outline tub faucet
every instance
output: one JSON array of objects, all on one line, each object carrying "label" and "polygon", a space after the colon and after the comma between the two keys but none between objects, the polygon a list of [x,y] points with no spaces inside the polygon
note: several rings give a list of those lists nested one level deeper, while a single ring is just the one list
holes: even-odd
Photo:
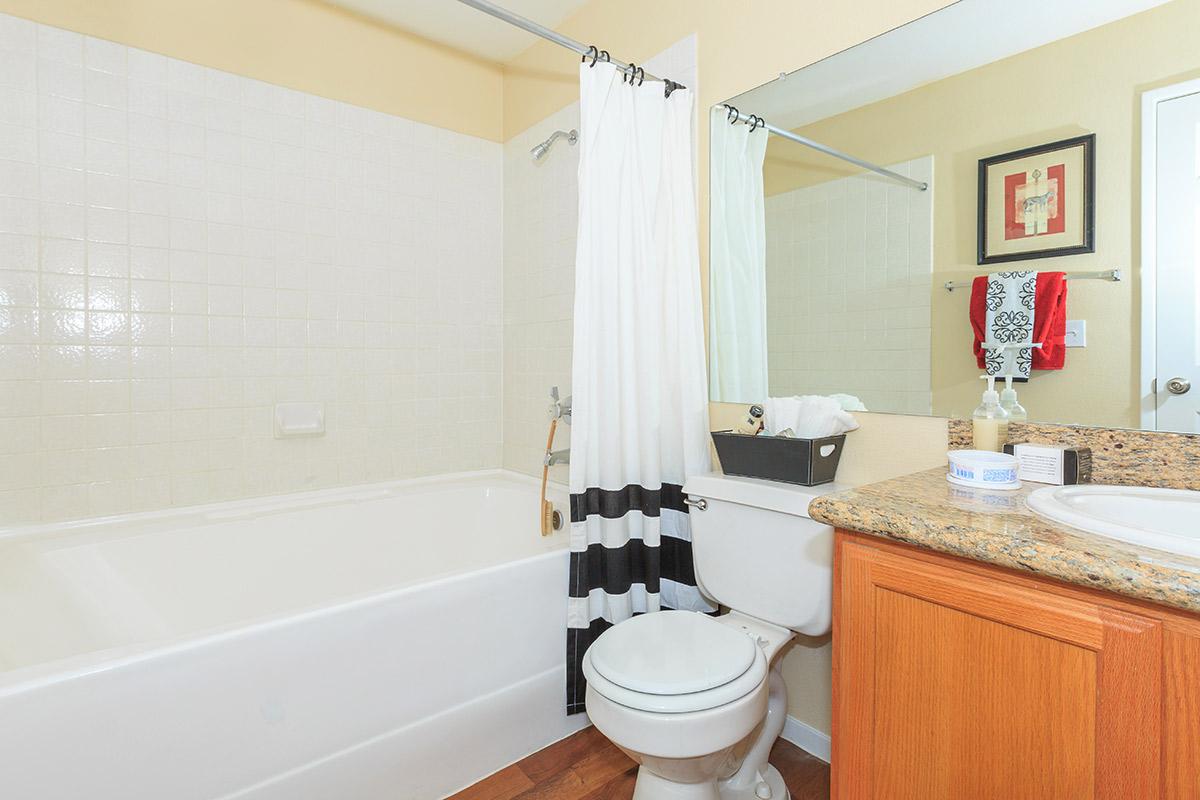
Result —
[{"label": "tub faucet", "polygon": [[547,451],[544,458],[544,466],[553,466],[557,464],[569,464],[570,460],[570,453],[569,448],[552,451]]},{"label": "tub faucet", "polygon": [[550,390],[551,404],[549,410],[551,419],[560,419],[570,426],[571,423],[572,407],[572,397],[568,396],[560,401],[559,390],[557,386],[552,386]]}]

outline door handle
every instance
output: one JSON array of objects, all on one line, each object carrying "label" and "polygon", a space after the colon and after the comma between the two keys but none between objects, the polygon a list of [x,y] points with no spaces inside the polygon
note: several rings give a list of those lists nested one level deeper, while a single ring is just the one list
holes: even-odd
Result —
[{"label": "door handle", "polygon": [[1190,381],[1184,378],[1176,377],[1169,380],[1166,384],[1167,391],[1176,395],[1182,395],[1188,393],[1191,387]]}]

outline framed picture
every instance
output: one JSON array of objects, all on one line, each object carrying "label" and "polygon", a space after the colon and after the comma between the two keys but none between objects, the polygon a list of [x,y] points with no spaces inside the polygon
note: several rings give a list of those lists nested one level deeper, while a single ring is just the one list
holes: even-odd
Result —
[{"label": "framed picture", "polygon": [[978,264],[987,264],[1094,252],[1094,215],[1095,133],[994,156],[978,161]]}]

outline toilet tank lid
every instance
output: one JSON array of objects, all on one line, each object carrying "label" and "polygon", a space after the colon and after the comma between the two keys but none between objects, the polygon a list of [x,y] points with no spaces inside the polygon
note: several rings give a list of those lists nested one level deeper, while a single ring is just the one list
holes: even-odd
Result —
[{"label": "toilet tank lid", "polygon": [[684,490],[692,499],[703,498],[729,502],[808,518],[808,505],[814,497],[846,490],[847,486],[831,483],[814,486],[805,486],[758,479],[724,475],[719,471],[690,477],[685,481]]}]

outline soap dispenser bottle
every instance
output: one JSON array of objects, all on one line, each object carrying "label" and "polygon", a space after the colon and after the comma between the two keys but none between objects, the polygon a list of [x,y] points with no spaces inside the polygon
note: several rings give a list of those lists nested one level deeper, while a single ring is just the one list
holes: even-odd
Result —
[{"label": "soap dispenser bottle", "polygon": [[1016,392],[1013,388],[1013,376],[1009,374],[1004,376],[1006,385],[1004,390],[1000,393],[1000,405],[1008,413],[1008,420],[1010,423],[1027,421],[1027,414],[1026,410],[1018,401]]},{"label": "soap dispenser bottle", "polygon": [[986,375],[980,377],[988,381],[988,387],[983,393],[980,406],[975,409],[972,420],[973,444],[974,449],[997,452],[1002,450],[1007,438],[1007,430],[1009,418],[1008,412],[1001,406],[999,394],[994,388],[995,376]]},{"label": "soap dispenser bottle", "polygon": [[737,424],[734,429],[734,433],[752,436],[761,433],[764,428],[764,410],[762,406],[756,404],[749,407],[746,417]]}]

